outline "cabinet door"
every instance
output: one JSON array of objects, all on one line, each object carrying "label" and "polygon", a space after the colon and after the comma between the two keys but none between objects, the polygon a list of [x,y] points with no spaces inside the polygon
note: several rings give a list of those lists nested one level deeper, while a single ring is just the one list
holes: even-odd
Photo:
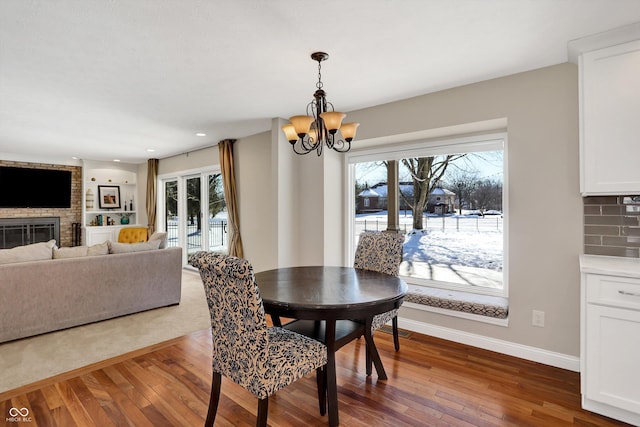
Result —
[{"label": "cabinet door", "polygon": [[635,413],[640,413],[640,311],[623,309],[593,304],[587,304],[586,329],[586,397],[592,400],[600,402]]},{"label": "cabinet door", "polygon": [[581,56],[580,69],[581,83],[580,121],[581,191],[583,195],[626,194],[640,194],[640,170],[637,165],[640,154],[640,45],[640,40],[585,53]]},{"label": "cabinet door", "polygon": [[86,245],[89,246],[102,243],[109,240],[113,241],[117,241],[117,235],[120,229],[115,230],[111,227],[108,228],[104,227],[85,227],[86,233]]}]

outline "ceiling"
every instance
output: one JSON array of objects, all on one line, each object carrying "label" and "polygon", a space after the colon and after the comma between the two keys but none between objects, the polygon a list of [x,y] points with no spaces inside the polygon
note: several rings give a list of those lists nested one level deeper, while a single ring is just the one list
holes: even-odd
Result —
[{"label": "ceiling", "polygon": [[315,89],[318,65],[308,56],[316,50],[328,52],[331,58],[322,64],[322,78],[328,98],[338,110],[347,112],[435,91],[565,62],[568,41],[640,21],[640,0],[432,0],[164,0],[0,0],[0,159],[70,162],[72,158],[140,163],[151,157],[162,158],[215,144],[222,139],[243,137],[271,129],[271,118],[302,114]]}]

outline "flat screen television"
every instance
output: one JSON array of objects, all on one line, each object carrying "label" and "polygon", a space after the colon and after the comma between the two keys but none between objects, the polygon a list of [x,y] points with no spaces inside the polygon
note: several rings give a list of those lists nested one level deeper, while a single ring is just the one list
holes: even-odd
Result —
[{"label": "flat screen television", "polygon": [[72,171],[63,170],[27,168],[0,166],[0,208],[71,208],[71,201]]}]

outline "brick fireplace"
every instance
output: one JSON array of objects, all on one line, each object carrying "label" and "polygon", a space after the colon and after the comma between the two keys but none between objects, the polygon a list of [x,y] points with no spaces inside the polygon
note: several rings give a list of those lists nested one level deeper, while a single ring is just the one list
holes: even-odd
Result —
[{"label": "brick fireplace", "polygon": [[[81,223],[83,198],[82,193],[82,166],[61,165],[23,162],[0,160],[0,164],[6,166],[39,168],[67,170],[72,171],[72,181],[71,208],[4,208],[0,209],[0,219],[50,218],[55,217],[59,218],[59,233],[56,242],[59,247],[69,247],[74,245],[74,223]],[[13,185],[20,185],[18,182]]]},{"label": "brick fireplace", "polygon": [[0,218],[0,249],[7,249],[19,246],[48,241],[54,239],[58,242],[60,241],[60,217],[33,217],[31,218]]}]

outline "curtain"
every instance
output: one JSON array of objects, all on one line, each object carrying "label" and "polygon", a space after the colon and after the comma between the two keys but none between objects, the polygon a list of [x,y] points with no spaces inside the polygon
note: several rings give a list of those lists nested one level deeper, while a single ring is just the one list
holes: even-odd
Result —
[{"label": "curtain", "polygon": [[156,210],[157,206],[156,199],[156,185],[159,159],[149,159],[147,163],[147,180],[146,203],[146,209],[148,220],[148,233],[150,237],[155,232],[156,222]]},{"label": "curtain", "polygon": [[235,140],[228,139],[222,141],[218,144],[222,178],[223,183],[224,193],[228,216],[229,242],[229,255],[243,258],[243,249],[239,226],[239,216],[237,204],[236,187],[233,156],[233,145]]}]

